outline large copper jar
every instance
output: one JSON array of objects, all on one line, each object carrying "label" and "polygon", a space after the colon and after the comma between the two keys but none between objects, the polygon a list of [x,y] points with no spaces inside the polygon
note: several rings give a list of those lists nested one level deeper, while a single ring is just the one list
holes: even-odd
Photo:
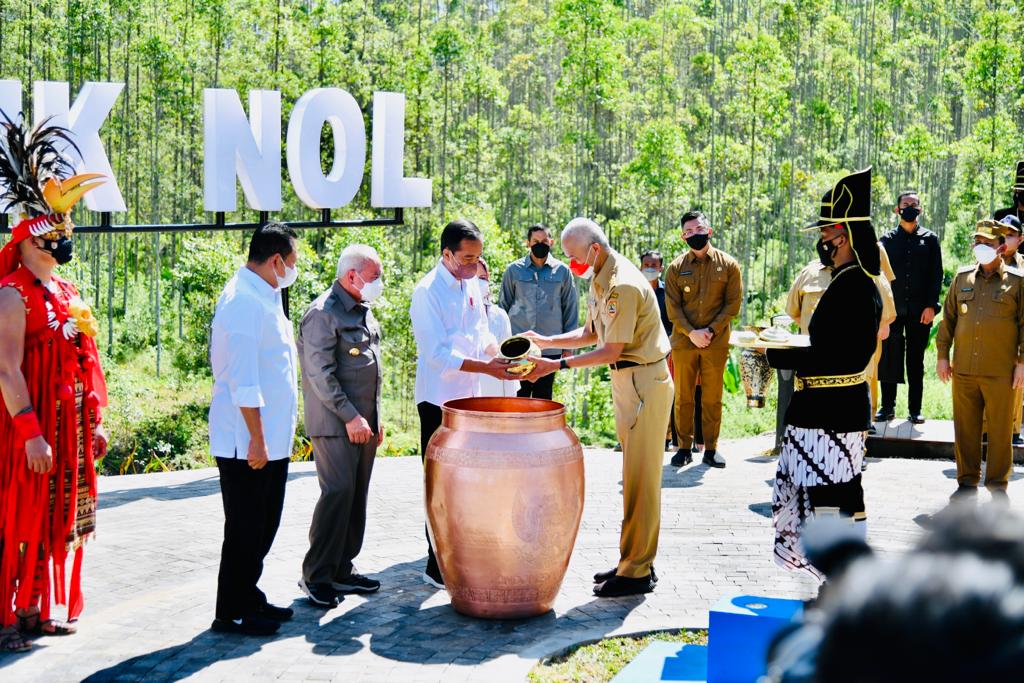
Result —
[{"label": "large copper jar", "polygon": [[584,500],[584,470],[582,449],[576,435],[566,425],[563,405],[542,399],[493,397],[452,400],[444,404],[442,425],[428,444],[425,467],[426,509],[429,529],[442,574],[454,608],[460,613],[481,618],[523,618],[550,611],[564,578],[581,519]]}]

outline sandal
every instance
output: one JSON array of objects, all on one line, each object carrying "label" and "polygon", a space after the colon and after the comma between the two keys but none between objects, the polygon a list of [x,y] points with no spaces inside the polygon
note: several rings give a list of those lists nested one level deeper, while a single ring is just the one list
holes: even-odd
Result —
[{"label": "sandal", "polygon": [[20,632],[15,627],[9,627],[0,631],[0,652],[11,653],[19,653],[29,651],[32,647],[32,642],[26,640]]},{"label": "sandal", "polygon": [[66,624],[56,620],[40,620],[39,612],[34,612],[29,614],[17,616],[19,623],[19,631],[24,634],[35,636],[65,636],[77,633],[77,628],[69,623]]}]

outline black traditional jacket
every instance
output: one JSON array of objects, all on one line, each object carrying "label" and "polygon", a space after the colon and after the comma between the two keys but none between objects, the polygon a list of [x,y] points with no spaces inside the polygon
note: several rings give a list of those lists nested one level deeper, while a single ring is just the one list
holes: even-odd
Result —
[{"label": "black traditional jacket", "polygon": [[[837,268],[809,323],[810,346],[805,348],[783,349],[768,349],[767,361],[773,368],[794,370],[797,378],[846,376],[864,372],[875,350],[882,305],[875,283],[854,261]],[[870,400],[866,381],[847,386],[807,388],[795,391],[786,413],[786,424],[803,428],[832,430],[838,432],[866,431],[870,423]]]}]

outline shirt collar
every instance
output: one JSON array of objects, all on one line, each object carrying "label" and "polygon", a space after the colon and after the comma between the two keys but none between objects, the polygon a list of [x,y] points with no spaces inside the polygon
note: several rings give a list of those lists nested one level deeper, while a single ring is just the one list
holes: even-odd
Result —
[{"label": "shirt collar", "polygon": [[437,275],[441,282],[450,289],[460,288],[460,282],[445,266],[442,259],[439,259],[436,267]]},{"label": "shirt collar", "polygon": [[339,300],[346,311],[350,311],[361,303],[356,301],[340,284],[338,280],[335,280],[332,286],[332,291],[335,297]]},{"label": "shirt collar", "polygon": [[246,266],[242,266],[238,273],[238,277],[249,284],[256,292],[259,295],[267,299],[274,299],[278,292],[275,288],[270,285],[260,276]]},{"label": "shirt collar", "polygon": [[[684,261],[688,263],[698,261],[698,258],[693,249],[688,249],[684,257]],[[712,256],[716,251],[713,245],[710,245],[707,252],[704,257],[704,260],[710,260]]]},{"label": "shirt collar", "polygon": [[986,278],[997,276],[1001,279],[1005,271],[1005,264],[1001,257],[998,262],[998,268],[990,275],[986,274],[981,264],[977,264],[976,271],[979,276]]},{"label": "shirt collar", "polygon": [[593,279],[596,286],[603,291],[606,291],[610,286],[611,281],[617,270],[616,252],[609,248],[607,257],[600,271],[596,273]]},{"label": "shirt collar", "polygon": [[[527,254],[523,260],[524,267],[530,268],[531,267],[538,268],[534,263],[530,254]],[[541,269],[545,267],[553,267],[553,258],[550,253],[549,253],[544,262],[539,268]]]}]

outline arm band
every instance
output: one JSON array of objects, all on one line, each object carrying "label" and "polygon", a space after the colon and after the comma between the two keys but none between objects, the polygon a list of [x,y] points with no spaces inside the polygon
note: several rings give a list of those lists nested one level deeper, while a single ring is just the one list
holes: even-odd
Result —
[{"label": "arm band", "polygon": [[13,417],[13,424],[15,432],[23,443],[31,439],[43,435],[36,415],[34,411],[28,411]]}]

